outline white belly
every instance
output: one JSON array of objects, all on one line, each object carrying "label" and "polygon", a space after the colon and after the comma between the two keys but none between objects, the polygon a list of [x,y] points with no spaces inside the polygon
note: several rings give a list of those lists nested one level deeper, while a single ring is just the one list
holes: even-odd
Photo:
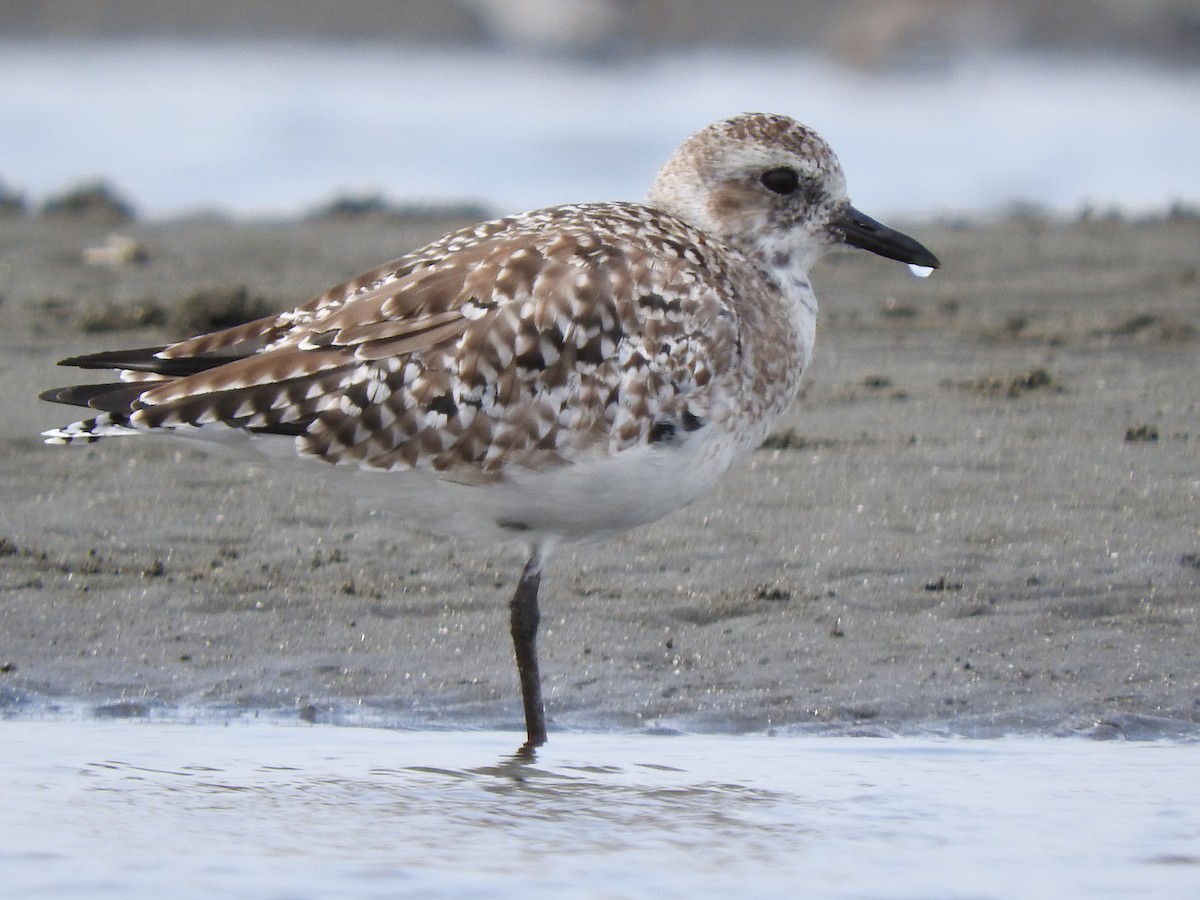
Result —
[{"label": "white belly", "polygon": [[590,456],[542,471],[510,467],[504,481],[482,484],[464,484],[442,479],[427,471],[379,472],[321,465],[333,484],[361,499],[368,507],[398,514],[420,529],[488,542],[568,543],[605,540],[685,506],[711,490],[739,454],[732,443],[696,440],[668,447],[642,446],[610,456]]}]

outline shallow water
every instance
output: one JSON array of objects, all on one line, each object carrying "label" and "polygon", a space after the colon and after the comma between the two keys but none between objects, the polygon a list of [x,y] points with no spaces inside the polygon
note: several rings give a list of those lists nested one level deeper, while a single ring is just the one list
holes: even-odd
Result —
[{"label": "shallow water", "polygon": [[513,761],[516,734],[432,732],[261,723],[167,724],[132,721],[0,721],[6,763],[0,798],[7,822],[0,857],[6,896],[486,897],[787,896],[838,897],[1195,897],[1200,889],[1200,747],[1194,744],[1037,738],[957,739],[556,734],[531,765]]},{"label": "shallow water", "polygon": [[147,213],[157,215],[210,206],[245,214],[291,214],[343,190],[384,193],[405,200],[474,200],[507,212],[568,201],[642,198],[654,173],[683,136],[710,121],[748,110],[785,111],[818,129],[838,151],[857,205],[873,214],[987,211],[1020,200],[1072,211],[1088,204],[1161,212],[1170,202],[1200,202],[1194,147],[1200,144],[1200,70],[1139,65],[1120,60],[978,55],[937,67],[873,72],[852,69],[803,54],[698,48],[598,62],[510,55],[494,50],[416,45],[311,43],[52,42],[0,43],[0,122],[5,123],[0,178],[41,198],[87,176],[110,178]]}]

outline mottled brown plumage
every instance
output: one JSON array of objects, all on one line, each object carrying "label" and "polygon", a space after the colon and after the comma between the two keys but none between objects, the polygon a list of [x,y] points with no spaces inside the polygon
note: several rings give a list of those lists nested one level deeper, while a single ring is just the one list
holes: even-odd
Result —
[{"label": "mottled brown plumage", "polygon": [[[496,479],[512,466],[538,468],[561,465],[582,452],[615,453],[663,434],[693,431],[714,417],[734,415],[728,399],[744,390],[743,348],[734,284],[756,285],[755,272],[679,220],[641,205],[610,203],[554,208],[466,229],[332,290],[291,312],[167,346],[155,355],[166,360],[194,359],[217,353],[244,358],[182,377],[156,376],[129,405],[128,424],[139,431],[222,424],[226,427],[299,432],[299,454],[380,469],[427,468],[466,481]],[[761,407],[777,406],[789,399],[792,379],[766,365]],[[799,335],[783,333],[777,337],[795,345]]]}]

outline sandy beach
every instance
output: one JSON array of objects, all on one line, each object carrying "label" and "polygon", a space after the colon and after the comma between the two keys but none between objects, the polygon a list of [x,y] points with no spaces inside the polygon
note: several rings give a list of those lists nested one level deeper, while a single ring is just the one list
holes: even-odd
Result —
[{"label": "sandy beach", "polygon": [[[1137,222],[1106,218],[1062,223],[1032,214],[994,221],[903,225],[943,258],[945,269],[922,282],[898,265],[859,253],[827,258],[812,273],[822,307],[816,357],[795,406],[766,444],[707,500],[608,544],[560,551],[544,576],[542,661],[550,728],[995,733],[1010,731],[1140,736],[1196,733],[1200,710],[1200,219],[1184,214]],[[155,345],[254,309],[285,308],[465,222],[447,217],[356,217],[252,225],[212,219],[116,224],[85,216],[0,217],[0,357],[5,415],[0,420],[0,711],[10,714],[79,707],[117,715],[199,710],[272,711],[325,721],[358,717],[410,726],[518,727],[521,715],[505,609],[522,561],[518,551],[436,541],[394,518],[364,512],[324,484],[269,465],[232,463],[165,440],[109,440],[88,448],[44,447],[37,432],[76,419],[71,409],[38,402],[37,392],[72,381],[54,362],[73,353]],[[114,266],[83,261],[115,231],[136,241],[145,260]]]}]

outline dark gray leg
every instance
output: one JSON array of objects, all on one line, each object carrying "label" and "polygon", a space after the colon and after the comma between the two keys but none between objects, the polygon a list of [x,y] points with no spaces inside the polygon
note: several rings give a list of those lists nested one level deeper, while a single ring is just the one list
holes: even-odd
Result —
[{"label": "dark gray leg", "polygon": [[542,563],[539,552],[535,552],[526,565],[510,605],[510,624],[522,694],[528,739],[518,753],[530,756],[535,748],[545,743],[547,738],[536,645],[537,632],[540,619],[538,596]]}]

